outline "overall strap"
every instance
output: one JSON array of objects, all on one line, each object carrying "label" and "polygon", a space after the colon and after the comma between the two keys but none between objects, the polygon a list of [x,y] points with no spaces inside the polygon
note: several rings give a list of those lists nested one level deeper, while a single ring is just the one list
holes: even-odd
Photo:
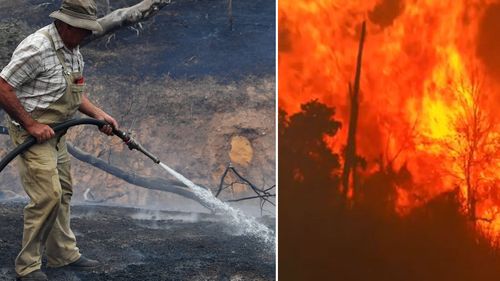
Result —
[{"label": "overall strap", "polygon": [[47,30],[42,30],[38,32],[43,35],[50,40],[52,47],[55,52],[58,59],[63,67],[65,74],[68,75],[72,72],[70,70],[67,66],[64,60],[63,54],[58,50],[55,49],[55,45],[53,40]]}]

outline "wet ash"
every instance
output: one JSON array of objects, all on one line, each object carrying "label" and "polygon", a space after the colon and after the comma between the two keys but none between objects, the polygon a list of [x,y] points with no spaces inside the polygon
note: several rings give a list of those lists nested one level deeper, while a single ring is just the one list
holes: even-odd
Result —
[{"label": "wet ash", "polygon": [[[254,238],[243,236],[238,236],[215,215],[159,211],[146,211],[130,208],[85,205],[72,207],[72,227],[77,237],[79,248],[84,255],[100,260],[104,266],[100,269],[92,272],[78,272],[62,269],[49,269],[45,267],[45,259],[43,268],[51,280],[229,280],[275,280],[275,257],[273,251]],[[22,235],[22,214],[23,202],[0,202],[0,281],[11,280],[15,277],[13,262],[20,248]],[[273,218],[259,220],[271,228],[275,228]]]}]

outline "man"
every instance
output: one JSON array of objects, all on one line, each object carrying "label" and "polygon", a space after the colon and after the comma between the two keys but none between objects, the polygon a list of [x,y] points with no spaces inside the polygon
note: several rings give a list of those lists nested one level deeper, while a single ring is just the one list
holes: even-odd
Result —
[{"label": "man", "polygon": [[72,194],[72,182],[70,172],[70,161],[66,146],[64,133],[55,133],[49,125],[70,119],[77,110],[93,118],[106,121],[110,124],[101,128],[101,132],[112,135],[112,126],[119,127],[115,119],[91,103],[84,94],[83,61],[78,45],[94,31],[103,31],[96,19],[96,6],[93,0],[64,0],[59,10],[49,16],[55,19],[53,23],[39,30],[22,41],[13,53],[10,63],[0,72],[0,105],[9,115],[9,133],[15,145],[21,144],[30,134],[37,139],[37,144],[22,154],[18,159],[19,172],[23,187],[30,198],[30,203],[24,208],[24,226],[22,248],[14,263],[18,280],[47,280],[46,276],[41,270],[41,258],[44,248],[50,268],[66,266],[73,268],[86,269],[98,267],[99,262],[86,258],[80,254],[75,237],[70,228],[70,202]]}]

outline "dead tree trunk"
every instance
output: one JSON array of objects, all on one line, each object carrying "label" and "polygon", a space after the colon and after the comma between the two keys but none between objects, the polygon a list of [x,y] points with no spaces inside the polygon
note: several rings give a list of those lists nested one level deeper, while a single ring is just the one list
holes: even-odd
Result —
[{"label": "dead tree trunk", "polygon": [[[475,145],[471,144],[468,148],[469,150],[466,157],[464,166],[465,181],[467,189],[467,200],[468,212],[470,220],[475,222],[476,218],[476,203],[475,188],[472,182],[472,173],[473,167],[472,162],[474,161],[474,157]],[[474,140],[471,141],[474,142]]]},{"label": "dead tree trunk", "polygon": [[191,199],[199,203],[203,206],[208,208],[208,206],[179,181],[171,180],[155,177],[145,177],[129,173],[113,165],[106,163],[105,161],[83,151],[74,146],[69,142],[67,142],[68,152],[77,159],[87,163],[103,171],[121,179],[131,184],[149,189],[164,191],[173,193],[186,198]]},{"label": "dead tree trunk", "polygon": [[[366,29],[366,25],[363,21],[362,26],[358,52],[354,85],[354,89],[349,82],[349,96],[351,105],[347,143],[345,153],[345,158],[342,176],[343,194],[346,199],[351,188],[353,196],[356,189],[357,182],[356,173],[356,134],[359,106],[359,98],[360,80],[362,56],[363,47]],[[352,187],[349,186],[352,181]]]},{"label": "dead tree trunk", "polygon": [[102,27],[104,31],[97,33],[95,33],[91,36],[84,42],[80,45],[84,46],[94,40],[112,32],[123,27],[132,25],[148,19],[155,14],[161,9],[167,5],[171,3],[171,0],[144,0],[139,3],[133,6],[119,9],[115,10],[101,18],[98,19],[98,21]]}]

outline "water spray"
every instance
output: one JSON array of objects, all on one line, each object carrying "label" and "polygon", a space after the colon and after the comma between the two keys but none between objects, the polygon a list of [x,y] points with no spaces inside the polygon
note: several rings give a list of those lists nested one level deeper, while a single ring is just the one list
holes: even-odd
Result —
[{"label": "water spray", "polygon": [[[264,225],[258,222],[255,218],[246,216],[239,210],[235,209],[221,201],[212,194],[210,190],[198,186],[179,173],[160,161],[158,157],[154,155],[146,149],[126,132],[113,128],[113,134],[120,138],[127,145],[130,150],[136,150],[142,153],[152,160],[156,164],[157,164],[178,180],[185,184],[193,193],[206,203],[211,210],[220,212],[226,214],[230,219],[229,223],[240,228],[242,234],[253,236],[262,240],[274,250],[275,243],[274,234],[271,230]],[[51,126],[55,133],[66,131],[71,127],[79,125],[95,125],[100,128],[109,124],[105,121],[89,118],[84,118],[80,119],[74,119]],[[25,141],[10,152],[0,161],[0,172],[18,155],[36,144],[36,140],[33,136],[29,136]]]}]

